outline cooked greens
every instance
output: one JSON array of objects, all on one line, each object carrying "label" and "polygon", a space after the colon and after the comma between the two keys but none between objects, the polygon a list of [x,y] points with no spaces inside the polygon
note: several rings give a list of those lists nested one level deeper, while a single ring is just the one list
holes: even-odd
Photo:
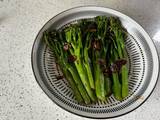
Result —
[{"label": "cooked greens", "polygon": [[91,19],[84,19],[80,20],[75,24],[71,24],[59,30],[49,30],[45,31],[43,35],[43,39],[50,49],[52,50],[56,57],[56,60],[62,71],[65,77],[68,81],[74,93],[76,100],[80,103],[90,104],[99,100],[105,101],[112,93],[117,100],[122,100],[128,96],[128,69],[126,64],[127,62],[127,58],[124,40],[125,41],[128,33],[123,27],[120,20],[115,17],[98,16]]}]

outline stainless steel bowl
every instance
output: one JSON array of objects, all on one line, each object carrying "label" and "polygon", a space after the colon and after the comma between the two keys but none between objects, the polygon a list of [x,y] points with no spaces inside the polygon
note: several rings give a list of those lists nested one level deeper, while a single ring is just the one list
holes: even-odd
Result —
[{"label": "stainless steel bowl", "polygon": [[[93,118],[110,118],[119,116],[127,113],[139,107],[150,95],[154,88],[156,84],[159,71],[159,62],[157,53],[154,45],[148,34],[144,30],[139,24],[129,17],[117,11],[108,8],[100,7],[86,6],[88,7],[79,7],[67,10],[59,14],[48,21],[42,28],[38,34],[35,40],[32,51],[32,65],[35,76],[38,83],[47,95],[58,105],[68,111],[81,116]],[[119,17],[124,27],[126,28],[130,35],[125,42],[127,50],[129,62],[129,96],[125,99],[123,101],[119,101],[115,100],[113,96],[109,97],[107,101],[105,102],[98,101],[96,104],[86,105],[82,105],[77,103],[70,88],[66,79],[61,80],[57,80],[55,76],[58,74],[62,74],[60,70],[56,68],[55,58],[52,52],[44,43],[41,39],[43,31],[47,29],[58,29],[71,22],[84,18],[91,18],[100,15],[111,16],[115,16]]]}]

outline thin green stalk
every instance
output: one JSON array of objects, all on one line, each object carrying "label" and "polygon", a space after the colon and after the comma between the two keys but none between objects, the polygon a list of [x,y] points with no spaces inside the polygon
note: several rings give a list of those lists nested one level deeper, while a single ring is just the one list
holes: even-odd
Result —
[{"label": "thin green stalk", "polygon": [[[88,100],[88,99],[87,100],[85,94],[82,94],[82,96],[81,95],[79,91],[78,88],[81,88],[81,87],[77,87],[78,86],[78,84],[76,85],[76,83],[74,81],[73,77],[72,76],[70,72],[66,70],[66,71],[63,71],[63,73],[65,73],[65,77],[69,83],[70,85],[72,90],[73,90],[76,100],[78,101],[78,103],[83,103],[84,101],[83,99],[82,96],[85,96],[85,103],[88,104],[90,103],[90,99]],[[82,89],[83,90],[83,89]],[[82,93],[82,92],[81,93]],[[88,97],[88,96],[87,97]]]},{"label": "thin green stalk", "polygon": [[84,60],[83,59],[84,62],[83,63],[86,70],[87,75],[89,80],[90,85],[92,89],[96,89],[95,88],[94,82],[91,69],[90,65],[88,61],[89,61],[89,57],[88,53],[89,55],[88,51],[89,53],[89,49],[91,46],[91,37],[90,39],[91,36],[88,32],[86,39],[83,51],[84,58],[83,56]]},{"label": "thin green stalk", "polygon": [[87,80],[87,76],[83,67],[82,63],[80,62],[75,61],[75,65],[77,69],[78,73],[85,88],[92,101],[95,102],[96,100],[96,98],[92,90],[88,81]]},{"label": "thin green stalk", "polygon": [[[117,47],[117,51],[120,59],[126,59],[125,45],[124,41],[126,38],[127,37],[126,32],[123,31],[125,31],[121,24],[120,20],[117,18],[115,18],[111,17],[110,20],[111,25],[111,29],[113,32],[115,36],[115,40]],[[122,84],[122,98],[123,98],[127,97],[129,92],[128,83],[128,70],[126,65],[123,65],[120,72]]]},{"label": "thin green stalk", "polygon": [[79,76],[75,69],[71,67],[68,68],[68,69],[72,75],[74,82],[75,80],[76,86],[80,92],[80,93],[82,96],[86,104],[87,104],[91,103],[90,99],[85,89],[85,88],[82,83],[80,78],[79,77]]},{"label": "thin green stalk", "polygon": [[105,76],[104,80],[105,78],[105,89],[106,93],[105,94],[107,97],[111,95],[112,93],[112,84],[110,78],[107,76]]},{"label": "thin green stalk", "polygon": [[69,49],[69,50],[71,54],[76,56],[76,60],[74,62],[75,65],[78,73],[83,84],[89,96],[94,103],[96,101],[96,97],[95,97],[93,92],[89,83],[88,77],[86,73],[83,65],[81,64],[83,63],[81,57],[82,59],[82,54],[83,56],[82,51],[83,51],[82,48],[82,39],[81,39],[82,37],[80,28],[77,27],[77,26],[74,26],[70,27],[71,28],[65,30],[66,39],[68,43],[71,43],[72,49]]}]

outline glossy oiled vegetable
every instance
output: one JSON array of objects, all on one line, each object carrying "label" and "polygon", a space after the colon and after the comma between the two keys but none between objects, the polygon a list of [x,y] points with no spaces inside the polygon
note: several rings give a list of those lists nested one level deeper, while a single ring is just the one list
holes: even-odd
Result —
[{"label": "glossy oiled vegetable", "polygon": [[[113,17],[111,17],[110,20],[111,31],[113,32],[113,36],[115,36],[114,40],[115,40],[116,45],[116,49],[118,54],[117,57],[118,55],[119,59],[126,59],[127,56],[126,55],[124,40],[127,36],[126,35],[126,30],[125,32],[124,28],[122,28],[121,22],[117,19],[116,19]],[[120,75],[121,73],[122,87],[122,98],[128,97],[127,96],[129,91],[128,88],[128,70],[126,64],[121,67]]]},{"label": "glossy oiled vegetable", "polygon": [[57,62],[61,69],[65,77],[68,81],[71,87],[74,92],[75,97],[78,102],[81,103],[89,104],[98,100],[104,101],[113,93],[114,97],[118,100],[122,100],[128,96],[128,70],[126,64],[127,63],[126,59],[126,55],[125,46],[124,42],[127,36],[127,31],[123,27],[119,19],[114,17],[98,16],[91,19],[84,19],[79,21],[75,24],[71,24],[59,30],[48,30],[44,32],[43,39],[50,49],[53,50],[53,54],[55,54]]},{"label": "glossy oiled vegetable", "polygon": [[[49,33],[44,33],[44,37],[43,37],[47,44],[53,51],[56,57],[58,63],[63,72],[64,76],[70,79],[68,79],[72,89],[74,90],[76,99],[77,99],[77,101],[81,103],[83,99],[86,104],[89,104],[90,103],[90,99],[85,89],[85,88],[81,82],[81,81],[77,72],[74,66],[68,62],[68,53],[63,50],[64,47],[62,47],[63,42],[61,37],[59,37],[58,33],[54,31]],[[77,86],[73,86],[74,83]]]}]

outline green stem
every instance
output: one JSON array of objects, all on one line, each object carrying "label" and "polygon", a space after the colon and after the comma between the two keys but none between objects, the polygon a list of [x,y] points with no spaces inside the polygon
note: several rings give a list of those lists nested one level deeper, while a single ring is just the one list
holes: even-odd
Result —
[{"label": "green stem", "polygon": [[129,93],[128,82],[128,70],[126,65],[125,65],[123,66],[122,66],[121,70],[122,74],[121,72],[122,80],[122,98],[123,98],[127,97]]},{"label": "green stem", "polygon": [[113,88],[112,86],[114,96],[116,99],[121,101],[122,100],[121,91],[121,85],[118,78],[118,73],[112,73],[113,84]]},{"label": "green stem", "polygon": [[112,85],[111,81],[109,77],[105,76],[105,89],[106,93],[105,94],[106,96],[110,96],[112,93]]},{"label": "green stem", "polygon": [[[77,87],[76,83],[75,83],[73,78],[70,72],[66,70],[67,71],[63,71],[63,73],[64,73],[66,78],[70,85],[74,93],[75,97],[78,102],[79,103],[83,103],[84,102],[82,97]],[[87,102],[85,99],[85,103],[88,104],[89,104],[89,103],[88,99]]]},{"label": "green stem", "polygon": [[95,88],[93,77],[90,66],[89,61],[88,63],[89,58],[88,53],[88,49],[84,49],[84,63],[83,61],[84,65],[84,66],[86,70],[89,81],[90,85],[92,89],[96,89]]},{"label": "green stem", "polygon": [[85,89],[85,88],[82,83],[80,79],[78,74],[74,68],[70,67],[68,69],[72,75],[74,82],[75,80],[76,85],[80,92],[80,93],[84,100],[86,104],[89,104],[91,102],[89,97]]},{"label": "green stem", "polygon": [[95,89],[94,81],[93,78],[90,66],[88,63],[84,63],[84,66],[86,70],[88,77],[90,85],[92,89]]},{"label": "green stem", "polygon": [[96,100],[96,98],[91,88],[86,74],[81,61],[80,60],[76,60],[75,63],[75,65],[77,69],[78,73],[85,88],[92,101],[95,102]]},{"label": "green stem", "polygon": [[104,76],[100,68],[100,64],[99,66],[97,56],[95,61],[96,61],[94,64],[94,72],[95,78],[94,76],[95,80],[95,86],[96,94],[99,99],[103,101],[105,101],[105,88],[104,84],[105,86],[104,81]]}]

